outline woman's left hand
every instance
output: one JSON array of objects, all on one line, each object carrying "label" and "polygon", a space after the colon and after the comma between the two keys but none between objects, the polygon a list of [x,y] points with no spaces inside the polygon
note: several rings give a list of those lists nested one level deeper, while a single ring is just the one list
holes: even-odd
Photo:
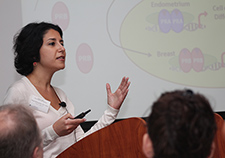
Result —
[{"label": "woman's left hand", "polygon": [[112,107],[116,109],[120,109],[121,106],[125,98],[126,97],[129,90],[128,88],[130,84],[130,82],[128,82],[129,78],[127,77],[123,77],[122,81],[121,81],[120,85],[117,90],[113,93],[111,92],[111,88],[109,84],[108,83],[106,84],[107,94],[107,98],[108,104]]}]

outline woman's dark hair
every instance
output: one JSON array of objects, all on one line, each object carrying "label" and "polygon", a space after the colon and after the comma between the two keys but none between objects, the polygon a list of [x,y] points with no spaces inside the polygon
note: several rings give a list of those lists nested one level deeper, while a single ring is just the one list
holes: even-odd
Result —
[{"label": "woman's dark hair", "polygon": [[22,75],[26,76],[30,74],[33,70],[33,62],[39,62],[40,60],[40,56],[39,51],[43,43],[43,38],[49,29],[53,29],[60,33],[61,38],[63,35],[63,33],[60,27],[51,23],[42,22],[38,23],[34,22],[35,23],[30,23],[23,27],[20,32],[15,35],[14,38],[14,46],[13,46],[15,58],[14,63],[17,72]]},{"label": "woman's dark hair", "polygon": [[211,150],[211,146],[213,141],[216,130],[216,124],[213,111],[208,100],[204,96],[200,94],[195,94],[190,90],[179,90],[171,92],[167,92],[161,95],[159,99],[155,101],[152,107],[152,111],[150,115],[147,119],[148,129],[148,133],[151,139],[153,144],[154,154],[154,158],[205,158],[210,155]]}]

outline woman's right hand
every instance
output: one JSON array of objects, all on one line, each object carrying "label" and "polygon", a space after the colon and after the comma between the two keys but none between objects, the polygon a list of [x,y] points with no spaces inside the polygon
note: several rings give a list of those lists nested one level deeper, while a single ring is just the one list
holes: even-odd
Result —
[{"label": "woman's right hand", "polygon": [[84,119],[74,119],[74,117],[70,114],[69,113],[63,116],[53,124],[53,128],[56,133],[60,136],[64,136],[69,134],[75,130],[79,124],[84,122],[87,120],[83,118]]}]

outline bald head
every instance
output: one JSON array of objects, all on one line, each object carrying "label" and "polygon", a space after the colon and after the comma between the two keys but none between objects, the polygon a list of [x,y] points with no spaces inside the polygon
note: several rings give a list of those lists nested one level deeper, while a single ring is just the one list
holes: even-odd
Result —
[{"label": "bald head", "polygon": [[2,105],[4,106],[0,106],[0,125],[1,123],[0,130],[0,155],[4,157],[31,158],[34,150],[36,146],[41,146],[42,138],[41,140],[40,132],[35,119],[32,113],[32,111],[26,107],[21,105]]},{"label": "bald head", "polygon": [[1,123],[0,132],[0,137],[3,137],[9,134],[9,132],[13,132],[11,131],[15,130],[15,125],[16,127],[15,121],[12,120],[14,119],[12,113],[11,115],[7,109],[6,111],[4,111],[0,112],[0,125]]}]

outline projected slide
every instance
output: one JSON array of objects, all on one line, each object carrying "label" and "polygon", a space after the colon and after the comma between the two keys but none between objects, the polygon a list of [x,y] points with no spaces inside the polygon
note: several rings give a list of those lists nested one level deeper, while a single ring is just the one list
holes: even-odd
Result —
[{"label": "projected slide", "polygon": [[[225,30],[225,3],[221,0],[214,1],[210,0],[204,1],[204,4],[194,0],[190,1],[178,1],[174,2],[173,0],[161,1],[143,0],[131,8],[127,13],[120,25],[120,31],[117,35],[119,36],[121,42],[120,46],[129,59],[140,68],[152,75],[164,80],[183,85],[202,87],[224,87],[224,79],[222,75],[224,74],[225,47],[223,38]],[[65,32],[70,24],[70,22],[76,19],[71,19],[71,13],[76,12],[69,8],[76,5],[76,1],[71,2],[51,1],[37,1],[32,2],[33,10],[29,11],[40,13],[44,6],[48,6],[46,3],[50,3],[48,8],[50,10],[49,15],[44,15],[50,18],[49,20],[60,25]],[[83,44],[78,48],[76,61],[78,66],[82,72],[87,73],[90,71],[93,65],[93,56],[90,46]],[[110,15],[118,9],[113,7],[115,1],[112,2],[108,9]],[[27,12],[25,8],[23,13],[25,20],[27,15],[35,14],[31,12]],[[213,76],[215,80],[207,80]],[[36,14],[42,18],[42,14]],[[28,6],[24,1],[24,6]]]},{"label": "projected slide", "polygon": [[[186,1],[178,2],[170,1],[162,2],[146,0],[141,2],[128,13],[121,26],[121,30],[120,34],[121,38],[121,44],[126,54],[136,65],[150,74],[175,83],[193,86],[208,87],[224,87],[224,71],[225,47],[223,38],[225,31],[225,16],[224,12],[225,8],[225,4],[220,1],[204,1],[204,4],[199,3],[199,1]],[[213,75],[213,80],[207,80],[212,77]]]},{"label": "projected slide", "polygon": [[[45,21],[57,24],[63,29],[64,35],[65,46],[67,54],[66,61],[66,69],[57,73],[53,80],[53,84],[63,89],[74,104],[76,108],[76,112],[83,111],[93,106],[97,106],[98,109],[105,109],[106,99],[105,83],[109,81],[114,90],[118,85],[120,80],[123,76],[127,76],[131,78],[131,88],[123,109],[119,112],[120,117],[141,116],[145,116],[148,112],[152,101],[162,92],[166,90],[177,89],[190,88],[207,95],[212,101],[214,110],[221,110],[225,111],[224,105],[225,81],[225,42],[224,38],[225,30],[225,5],[224,0],[195,0],[183,1],[165,0],[163,1],[153,0],[50,0],[46,1],[42,0],[21,0],[23,25],[35,21]],[[94,111],[88,116],[97,119],[103,114],[100,110],[98,112]],[[141,105],[138,109],[136,105]]]}]

